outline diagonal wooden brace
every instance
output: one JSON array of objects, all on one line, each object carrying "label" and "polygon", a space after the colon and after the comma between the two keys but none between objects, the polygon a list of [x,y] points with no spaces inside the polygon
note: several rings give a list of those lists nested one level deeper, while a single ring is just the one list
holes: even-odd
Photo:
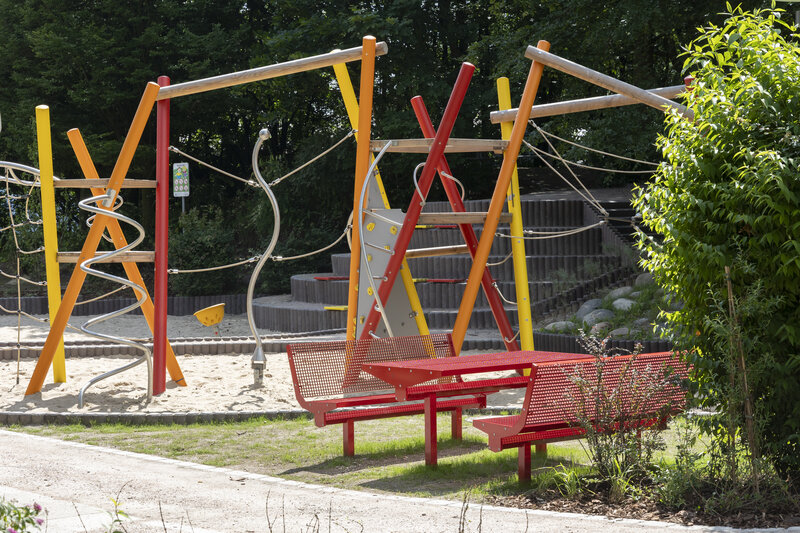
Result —
[{"label": "diagonal wooden brace", "polygon": [[[494,281],[489,270],[485,269],[482,274],[481,283],[486,297],[505,344],[507,351],[515,351],[519,350],[511,324],[502,302],[494,286]],[[449,201],[454,212],[465,212],[465,207],[458,190],[452,180],[447,178],[444,174],[453,175],[445,156],[436,162],[436,167]],[[418,96],[412,99],[412,105],[424,137],[433,138],[436,133],[422,97]],[[471,224],[460,224],[459,228],[470,253],[474,260],[476,250],[478,246],[478,239],[474,229]]]},{"label": "diagonal wooden brace", "polygon": [[[383,279],[377,291],[381,302],[387,302],[417,223],[425,200],[436,174],[436,164],[443,154],[476,66],[466,62],[462,65],[431,148],[419,178],[418,189],[414,193],[404,219],[403,225],[398,234],[392,256],[383,275]],[[380,319],[380,312],[374,304],[368,312],[361,338],[369,338],[377,327]],[[357,253],[354,241],[353,254]]]},{"label": "diagonal wooden brace", "polygon": [[[453,342],[456,353],[460,353],[474,306],[480,283],[490,251],[500,214],[505,203],[506,196],[525,132],[527,124],[527,118],[530,114],[543,72],[543,64],[534,61],[531,65],[521,99],[517,119],[515,120],[489,207],[484,230],[481,235],[453,329]],[[539,49],[547,51],[550,45],[547,41],[540,41],[537,45]]]},{"label": "diagonal wooden brace", "polygon": [[[67,134],[82,170],[87,179],[100,180],[99,175],[92,161],[87,148],[78,129],[71,129]],[[151,331],[154,332],[154,306],[136,262],[123,262],[122,265],[129,280],[145,289],[144,294],[146,300],[141,304],[141,309]],[[172,379],[180,386],[186,386],[185,380],[172,348],[167,340],[167,368]],[[128,244],[118,220],[111,218],[107,225],[108,232],[116,249],[124,248]],[[94,196],[105,194],[105,189],[92,187],[91,191]],[[138,292],[134,290],[138,299],[142,297]]]},{"label": "diagonal wooden brace", "polygon": [[[74,269],[55,318],[52,322],[48,336],[26,390],[25,395],[34,394],[40,392],[48,371],[52,363],[55,352],[76,302],[86,275],[79,267],[80,263],[94,256],[110,217],[103,215],[96,215],[82,248],[78,263]],[[108,183],[108,189],[111,193],[110,200],[112,206],[124,180],[152,109],[159,89],[158,85],[151,82],[146,87]]]}]

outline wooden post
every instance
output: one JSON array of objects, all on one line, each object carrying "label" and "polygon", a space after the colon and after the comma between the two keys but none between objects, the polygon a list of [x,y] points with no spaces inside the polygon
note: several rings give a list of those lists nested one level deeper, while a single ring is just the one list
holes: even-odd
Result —
[{"label": "wooden post", "polygon": [[[516,162],[512,170],[511,181],[507,195],[508,209],[512,216],[510,231],[516,293],[517,308],[521,349],[526,350],[534,350],[533,326],[529,286],[526,261],[525,244],[523,237],[523,226],[518,172]],[[501,110],[509,109],[511,105],[510,89],[508,78],[502,77],[497,80],[498,103]],[[502,122],[501,127],[501,135],[503,140],[509,140],[513,126],[513,122]]]},{"label": "wooden post", "polygon": [[[43,230],[49,317],[52,324],[61,304],[61,292],[59,266],[57,261],[58,247],[53,171],[50,118],[48,106],[42,105],[36,107],[36,119],[39,162]],[[53,378],[56,383],[66,383],[65,356],[63,338],[62,334],[53,357]]]},{"label": "wooden post", "polygon": [[359,219],[361,215],[362,206],[360,202],[360,195],[369,167],[371,153],[369,149],[371,131],[372,111],[372,100],[374,85],[375,37],[371,36],[365,36],[362,42],[361,75],[359,101],[358,130],[355,178],[351,239],[348,303],[346,330],[347,341],[355,338],[357,326],[356,321],[358,302],[358,289],[360,258],[360,246]]},{"label": "wooden post", "polygon": [[[166,357],[168,294],[168,257],[169,205],[170,187],[169,154],[170,99],[162,99],[157,102],[156,163],[156,205],[154,283],[154,307],[153,382],[152,387],[154,396],[160,395],[166,388]],[[159,86],[164,87],[170,85],[170,78],[166,76],[159,76],[158,81]]]},{"label": "wooden post", "polygon": [[[530,59],[588,82],[629,97],[655,108],[663,111],[667,108],[675,108],[688,119],[693,120],[694,116],[693,112],[687,107],[637,87],[555,55],[544,50],[529,46],[526,51],[525,56]],[[525,115],[529,116],[530,111],[526,111]]]}]

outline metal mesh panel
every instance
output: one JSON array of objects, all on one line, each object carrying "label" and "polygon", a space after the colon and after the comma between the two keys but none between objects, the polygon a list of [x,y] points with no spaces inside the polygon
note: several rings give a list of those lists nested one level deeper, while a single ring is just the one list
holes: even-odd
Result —
[{"label": "metal mesh panel", "polygon": [[637,356],[618,356],[580,362],[573,365],[543,364],[538,366],[537,374],[531,388],[530,401],[524,405],[525,429],[543,430],[569,424],[577,424],[579,419],[600,422],[615,418],[617,424],[641,424],[641,418],[665,415],[676,412],[684,407],[686,394],[682,384],[688,373],[686,364],[673,357],[671,351]]},{"label": "metal mesh panel", "polygon": [[[364,393],[388,390],[389,386],[381,380],[361,370],[363,364],[414,359],[446,357],[454,356],[450,334],[432,334],[427,336],[415,336],[384,338],[371,338],[346,341],[335,341],[291,344],[288,348],[289,360],[299,393],[307,399],[337,396],[348,393]],[[454,378],[444,378],[438,382],[445,383],[452,382]]]}]

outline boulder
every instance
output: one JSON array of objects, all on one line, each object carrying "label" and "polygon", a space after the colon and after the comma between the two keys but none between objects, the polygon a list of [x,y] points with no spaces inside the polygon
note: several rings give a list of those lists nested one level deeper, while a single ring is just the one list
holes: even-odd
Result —
[{"label": "boulder", "polygon": [[577,320],[582,320],[586,315],[600,307],[602,303],[602,299],[590,299],[582,304],[576,313]]},{"label": "boulder", "polygon": [[641,274],[637,276],[634,282],[634,286],[638,288],[653,284],[654,282],[652,274],[648,272]]},{"label": "boulder", "polygon": [[589,334],[597,336],[604,333],[608,330],[610,326],[610,322],[599,322],[592,327]]},{"label": "boulder", "polygon": [[625,327],[621,327],[613,330],[609,332],[609,336],[613,337],[614,338],[624,337],[629,336],[630,332],[629,328]]},{"label": "boulder", "polygon": [[639,328],[644,328],[649,327],[651,324],[650,319],[642,317],[644,318],[640,318],[633,321],[633,325]]},{"label": "boulder", "polygon": [[608,299],[615,300],[626,296],[633,292],[633,287],[629,286],[625,286],[612,290],[608,295]]},{"label": "boulder", "polygon": [[575,323],[568,321],[558,321],[549,324],[543,328],[548,332],[556,333],[570,330],[575,327]]},{"label": "boulder", "polygon": [[606,309],[597,309],[587,314],[582,320],[584,324],[589,326],[593,326],[601,322],[609,320],[613,318],[615,314],[611,311]]},{"label": "boulder", "polygon": [[631,309],[636,302],[627,298],[618,298],[611,303],[612,307],[616,310],[623,311],[627,311]]}]

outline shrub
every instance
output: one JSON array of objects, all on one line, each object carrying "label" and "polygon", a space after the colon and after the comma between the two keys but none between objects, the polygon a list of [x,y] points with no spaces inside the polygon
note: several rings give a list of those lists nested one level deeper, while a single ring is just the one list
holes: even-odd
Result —
[{"label": "shrub", "polygon": [[[244,258],[247,254],[247,248],[241,248],[237,246],[236,224],[226,219],[221,208],[214,206],[192,209],[178,219],[177,230],[170,235],[170,267],[180,269],[199,269],[231,263]],[[170,277],[171,293],[183,295],[195,295],[222,294],[242,287],[243,268],[197,273],[176,274]]]},{"label": "shrub", "polygon": [[[762,10],[747,13],[728,4],[728,18],[721,27],[712,26],[700,29],[700,36],[686,47],[684,69],[695,78],[685,102],[695,112],[695,121],[686,120],[674,112],[667,115],[667,132],[657,140],[665,159],[653,180],[638,190],[634,203],[647,226],[663,236],[659,243],[641,239],[644,267],[653,273],[655,281],[686,304],[681,310],[664,314],[678,347],[692,350],[694,367],[700,371],[699,396],[707,406],[727,408],[733,371],[728,362],[730,328],[711,327],[727,313],[724,266],[733,266],[732,279],[736,299],[742,300],[748,287],[757,287],[762,295],[778,295],[782,298],[741,311],[738,336],[746,341],[744,358],[748,367],[760,368],[760,376],[754,376],[749,388],[761,414],[760,435],[764,453],[783,475],[800,476],[800,402],[796,401],[800,383],[800,211],[800,126],[795,119],[800,113],[800,49],[784,35],[791,29],[780,18],[780,11]],[[735,431],[744,434],[741,424]]]},{"label": "shrub", "polygon": [[43,519],[37,517],[43,509],[39,504],[35,503],[31,505],[21,506],[0,498],[0,530],[4,533],[22,533],[37,530],[43,523]]}]

